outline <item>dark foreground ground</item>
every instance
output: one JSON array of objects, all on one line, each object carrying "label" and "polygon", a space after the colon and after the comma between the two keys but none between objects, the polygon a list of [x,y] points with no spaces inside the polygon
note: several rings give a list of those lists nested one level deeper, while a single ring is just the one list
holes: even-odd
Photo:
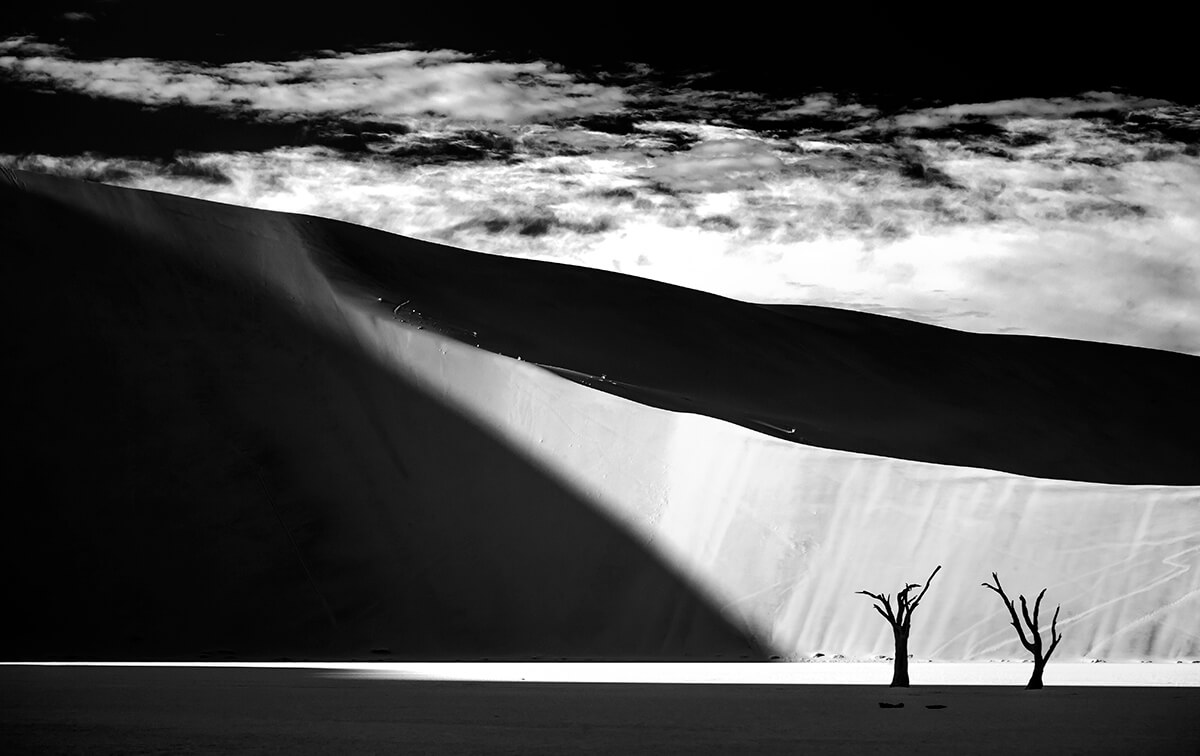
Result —
[{"label": "dark foreground ground", "polygon": [[[346,679],[311,670],[45,667],[0,667],[0,754],[105,753],[819,753],[918,753],[1195,754],[1200,752],[1200,688],[1063,687],[1030,693],[1016,687],[916,687],[906,690],[861,686],[476,683]],[[880,708],[879,702],[906,704],[903,708]]]}]

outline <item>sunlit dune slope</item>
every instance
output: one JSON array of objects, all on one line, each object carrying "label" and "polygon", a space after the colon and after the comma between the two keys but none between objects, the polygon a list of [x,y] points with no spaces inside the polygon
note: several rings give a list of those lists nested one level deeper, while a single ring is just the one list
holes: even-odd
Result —
[{"label": "sunlit dune slope", "polygon": [[363,657],[384,649],[407,658],[551,657],[594,658],[761,658],[762,652],[720,616],[679,577],[588,502],[441,400],[366,352],[342,316],[341,304],[310,254],[305,219],[20,174],[0,182],[0,229],[4,260],[5,362],[12,382],[4,397],[6,498],[0,553],[8,583],[2,645],[4,658],[184,658]]}]

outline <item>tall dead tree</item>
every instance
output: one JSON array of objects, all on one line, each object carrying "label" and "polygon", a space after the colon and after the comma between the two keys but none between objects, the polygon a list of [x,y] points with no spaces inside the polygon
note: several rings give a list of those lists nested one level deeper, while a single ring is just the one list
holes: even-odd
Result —
[{"label": "tall dead tree", "polygon": [[1044,649],[1042,637],[1039,630],[1039,618],[1040,604],[1047,589],[1043,588],[1036,598],[1032,618],[1024,595],[1019,596],[1022,617],[1030,632],[1028,637],[1018,618],[1013,601],[1007,597],[1000,583],[997,573],[993,572],[994,586],[986,582],[981,585],[1000,595],[1010,615],[1011,623],[1016,630],[1022,645],[1033,654],[1034,668],[1026,690],[1043,689],[1043,673],[1047,662],[1063,637],[1057,631],[1056,625],[1061,605],[1056,608],[1052,622],[1051,635],[1051,643],[1048,649]]},{"label": "tall dead tree", "polygon": [[920,594],[910,601],[910,592],[921,584],[907,584],[896,596],[896,611],[892,609],[889,594],[876,594],[865,591],[855,592],[870,597],[879,603],[872,606],[891,625],[895,642],[894,672],[890,687],[909,687],[908,660],[908,640],[910,632],[912,615],[928,590],[934,577],[941,568],[939,564],[931,574]]}]

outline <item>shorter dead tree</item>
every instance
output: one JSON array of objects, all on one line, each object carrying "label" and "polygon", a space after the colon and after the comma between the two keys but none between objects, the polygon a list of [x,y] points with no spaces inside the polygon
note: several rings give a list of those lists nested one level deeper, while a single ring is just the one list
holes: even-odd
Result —
[{"label": "shorter dead tree", "polygon": [[1056,626],[1061,604],[1056,608],[1052,622],[1051,633],[1051,643],[1048,649],[1044,649],[1042,637],[1039,630],[1039,618],[1040,604],[1047,589],[1043,588],[1036,598],[1033,613],[1031,617],[1025,596],[1019,595],[1022,616],[1030,632],[1028,637],[1018,617],[1013,601],[1007,597],[1000,583],[997,573],[993,572],[994,586],[986,582],[981,584],[999,595],[1007,608],[1011,619],[1011,623],[1017,632],[1021,643],[1033,656],[1034,668],[1026,690],[1043,689],[1043,673],[1047,662],[1063,637],[1057,632]]},{"label": "shorter dead tree", "polygon": [[894,668],[893,678],[890,687],[909,687],[908,660],[908,642],[911,626],[911,616],[928,590],[934,577],[941,568],[939,564],[931,574],[920,594],[910,601],[909,596],[911,591],[921,584],[907,584],[897,595],[897,608],[893,611],[888,594],[876,594],[861,590],[856,593],[868,596],[878,602],[872,606],[892,627],[895,645]]}]

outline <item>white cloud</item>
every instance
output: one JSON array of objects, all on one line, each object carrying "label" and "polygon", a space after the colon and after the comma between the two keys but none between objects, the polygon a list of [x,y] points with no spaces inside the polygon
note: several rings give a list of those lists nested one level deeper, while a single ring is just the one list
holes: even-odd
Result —
[{"label": "white cloud", "polygon": [[[167,163],[100,157],[0,156],[0,162],[236,204],[326,216],[497,254],[561,261],[644,276],[748,300],[853,307],[972,330],[1028,333],[1118,342],[1200,353],[1200,156],[1159,131],[1192,127],[1200,117],[1196,109],[1110,94],[946,106],[881,121],[868,109],[821,94],[772,112],[796,115],[834,115],[825,133],[814,127],[795,137],[769,136],[726,123],[659,119],[638,111],[637,94],[580,83],[545,64],[478,63],[452,51],[391,50],[308,60],[205,68],[148,60],[73,62],[54,49],[0,42],[0,65],[58,86],[112,96],[247,108],[284,115],[342,113],[404,120],[410,131],[396,130],[352,158],[325,148],[287,148],[258,153],[209,154]],[[614,107],[634,115],[633,133],[556,126],[553,117]],[[944,126],[968,118],[992,119],[998,128],[938,135],[913,129]],[[1123,111],[1147,130],[1130,132],[1119,120],[1086,118],[1097,109]],[[438,159],[443,145],[458,148],[459,160]],[[726,100],[758,108],[750,94]],[[481,129],[478,120],[509,121]]]},{"label": "white cloud", "polygon": [[724,191],[741,186],[752,186],[765,177],[782,169],[783,163],[773,146],[762,140],[754,138],[722,138],[703,141],[688,150],[656,158],[652,166],[642,171],[641,175],[677,190],[690,191]]},{"label": "white cloud", "polygon": [[39,42],[32,37],[24,36],[17,36],[0,40],[0,54],[7,57],[0,57],[0,65],[10,57],[31,57],[39,55],[55,56],[62,52],[62,48],[55,45]]},{"label": "white cloud", "polygon": [[220,108],[246,108],[278,114],[355,114],[379,118],[407,118],[433,113],[458,119],[521,122],[610,110],[621,106],[621,89],[580,82],[545,63],[477,62],[456,51],[421,51],[400,49],[371,53],[347,53],[305,60],[272,62],[245,62],[213,67],[143,58],[131,58],[96,61],[71,59],[62,49],[18,39],[1,43],[0,67],[16,77],[50,86],[151,105],[177,103]]},{"label": "white cloud", "polygon": [[891,122],[898,128],[937,128],[972,117],[1002,120],[1020,118],[1059,119],[1086,113],[1109,111],[1130,111],[1172,105],[1167,101],[1125,96],[1110,92],[1089,92],[1075,97],[1041,98],[1023,98],[986,102],[955,104],[933,108],[922,109],[896,116]]},{"label": "white cloud", "polygon": [[791,118],[809,116],[821,116],[830,118],[861,119],[872,117],[878,114],[877,109],[852,101],[846,101],[830,93],[821,92],[805,96],[799,104],[765,113],[764,118],[768,120],[784,120]]}]

